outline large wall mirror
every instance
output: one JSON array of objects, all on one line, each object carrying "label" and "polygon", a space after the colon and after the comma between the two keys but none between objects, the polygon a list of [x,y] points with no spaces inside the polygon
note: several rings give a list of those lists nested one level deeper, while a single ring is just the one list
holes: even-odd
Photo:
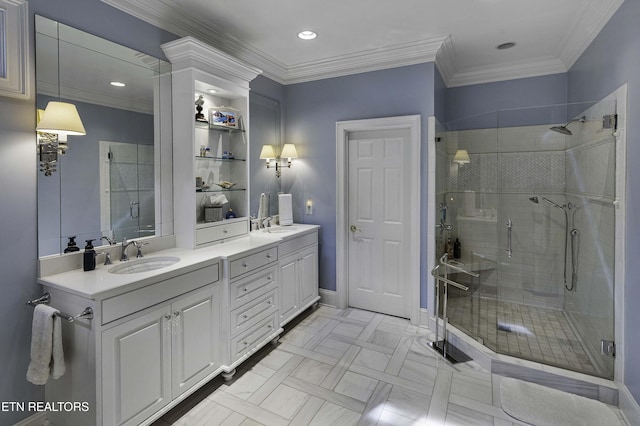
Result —
[{"label": "large wall mirror", "polygon": [[84,247],[84,240],[95,239],[94,245],[106,244],[100,238],[104,236],[117,240],[173,234],[173,221],[171,191],[172,174],[171,157],[171,67],[169,63],[40,16],[36,16],[36,54],[37,108],[43,111],[50,101],[62,101],[75,105],[86,130],[86,135],[68,137],[68,151],[63,155],[57,155],[45,168],[42,162],[51,158],[39,157],[41,169],[50,168],[47,175],[42,169],[38,173],[38,223],[39,257],[64,252],[69,237],[75,236],[79,247]]},{"label": "large wall mirror", "polygon": [[263,167],[251,166],[251,177],[250,212],[253,217],[257,215],[260,196],[263,193],[267,194],[269,205],[269,215],[278,215],[278,194],[281,190],[281,178],[276,178],[274,168],[267,169],[265,163],[259,157],[262,145],[274,145],[280,153],[282,145],[281,134],[282,121],[280,103],[276,100],[251,92],[249,97],[250,107],[251,162]]}]

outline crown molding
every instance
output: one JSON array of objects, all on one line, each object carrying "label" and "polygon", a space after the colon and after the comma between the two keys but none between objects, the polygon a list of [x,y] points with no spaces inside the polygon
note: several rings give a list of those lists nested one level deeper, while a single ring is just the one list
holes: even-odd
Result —
[{"label": "crown molding", "polygon": [[608,1],[596,0],[589,0],[587,5],[583,8],[582,13],[578,16],[566,37],[560,44],[556,55],[564,63],[566,70],[569,70],[594,40],[625,0],[612,0]]},{"label": "crown molding", "polygon": [[454,75],[449,77],[449,81],[446,87],[455,87],[509,80],[547,75],[566,72],[567,70],[563,62],[557,58],[549,57],[547,58],[540,58],[524,62],[507,65],[479,67],[469,68],[463,71],[458,71]]},{"label": "crown molding", "polygon": [[452,77],[454,76],[456,68],[455,63],[455,55],[454,46],[450,35],[443,42],[440,49],[436,55],[435,63],[447,88],[450,86]]},{"label": "crown molding", "polygon": [[165,54],[172,64],[174,72],[189,68],[194,67],[219,76],[228,80],[233,81],[249,89],[249,82],[256,78],[263,71],[259,69],[246,64],[237,58],[210,46],[204,42],[189,36],[160,45]]},{"label": "crown molding", "polygon": [[295,65],[287,68],[284,78],[285,84],[291,84],[360,73],[435,61],[438,53],[447,37],[439,36],[415,42],[364,51],[353,54],[343,55]]}]

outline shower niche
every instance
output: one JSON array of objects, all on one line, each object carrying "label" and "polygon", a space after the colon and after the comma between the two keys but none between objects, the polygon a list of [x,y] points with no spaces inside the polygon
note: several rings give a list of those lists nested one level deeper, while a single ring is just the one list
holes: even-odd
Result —
[{"label": "shower niche", "polygon": [[469,287],[468,291],[449,288],[447,316],[450,324],[468,334],[496,352],[602,377],[613,378],[613,359],[600,353],[600,340],[614,340],[613,301],[614,277],[616,177],[616,129],[603,127],[603,117],[617,115],[617,101],[613,95],[604,101],[499,111],[439,125],[436,137],[436,256],[440,257],[456,239],[461,243],[460,258],[453,261],[480,275],[476,278],[457,273],[451,278]]}]

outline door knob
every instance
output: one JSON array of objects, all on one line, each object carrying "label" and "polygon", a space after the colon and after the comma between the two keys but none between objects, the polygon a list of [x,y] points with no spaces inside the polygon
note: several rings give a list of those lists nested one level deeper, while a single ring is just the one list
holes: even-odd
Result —
[{"label": "door knob", "polygon": [[355,225],[351,225],[350,227],[350,231],[353,232],[362,232],[362,229],[359,228]]}]

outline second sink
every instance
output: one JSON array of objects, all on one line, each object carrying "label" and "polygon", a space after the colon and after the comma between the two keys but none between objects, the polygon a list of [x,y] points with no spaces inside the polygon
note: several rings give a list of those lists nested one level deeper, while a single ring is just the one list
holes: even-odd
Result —
[{"label": "second sink", "polygon": [[170,266],[178,262],[181,258],[170,256],[160,256],[154,257],[144,258],[128,261],[112,267],[108,269],[108,273],[121,274],[129,274],[146,272]]}]

